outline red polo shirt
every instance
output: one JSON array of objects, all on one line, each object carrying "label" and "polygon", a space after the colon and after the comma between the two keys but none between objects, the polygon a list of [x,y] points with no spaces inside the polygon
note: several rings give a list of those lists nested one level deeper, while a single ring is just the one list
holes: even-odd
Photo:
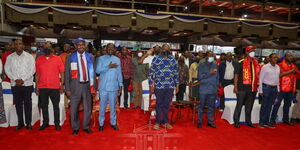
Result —
[{"label": "red polo shirt", "polygon": [[43,55],[43,56],[38,57],[36,63],[36,74],[37,72],[40,76],[38,84],[38,88],[58,89],[60,89],[60,73],[64,72],[65,70],[64,65],[60,57],[55,55],[51,55],[51,56],[47,58]]}]

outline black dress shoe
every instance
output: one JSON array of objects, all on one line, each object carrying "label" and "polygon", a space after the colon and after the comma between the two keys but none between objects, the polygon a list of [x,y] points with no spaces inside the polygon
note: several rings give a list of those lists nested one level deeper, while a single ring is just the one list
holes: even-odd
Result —
[{"label": "black dress shoe", "polygon": [[32,125],[30,124],[27,125],[27,130],[32,130]]},{"label": "black dress shoe", "polygon": [[197,128],[202,128],[202,123],[198,123],[197,126]]},{"label": "black dress shoe", "polygon": [[234,123],[234,127],[236,128],[240,128],[240,127],[239,123]]},{"label": "black dress shoe", "polygon": [[104,130],[104,126],[100,126],[99,129],[99,131],[103,131]]},{"label": "black dress shoe", "polygon": [[83,131],[87,132],[85,133],[91,134],[92,132],[92,130],[90,129],[83,129]]},{"label": "black dress shoe", "polygon": [[24,126],[25,125],[18,125],[16,128],[17,131],[21,130]]},{"label": "black dress shoe", "polygon": [[277,124],[276,123],[276,121],[272,120],[269,122],[273,125]]},{"label": "black dress shoe", "polygon": [[77,135],[79,131],[80,130],[73,130],[72,134],[75,135]]},{"label": "black dress shoe", "polygon": [[62,130],[61,129],[61,126],[59,125],[55,125],[55,129],[58,131]]},{"label": "black dress shoe", "polygon": [[292,123],[288,121],[284,121],[283,123],[288,125],[293,126],[295,124],[292,124]]},{"label": "black dress shoe", "polygon": [[47,124],[43,124],[39,129],[39,130],[43,130],[47,128],[48,127],[50,126]]},{"label": "black dress shoe", "polygon": [[276,128],[273,124],[269,123],[266,123],[266,126],[270,128]]},{"label": "black dress shoe", "polygon": [[208,123],[207,126],[211,127],[212,128],[218,128],[213,124]]},{"label": "black dress shoe", "polygon": [[111,127],[115,130],[119,130],[118,126],[116,125],[111,125]]},{"label": "black dress shoe", "polygon": [[247,123],[246,125],[252,128],[256,128],[256,126],[255,126],[251,123]]},{"label": "black dress shoe", "polygon": [[293,124],[296,124],[296,119],[295,118],[291,118],[290,122]]}]

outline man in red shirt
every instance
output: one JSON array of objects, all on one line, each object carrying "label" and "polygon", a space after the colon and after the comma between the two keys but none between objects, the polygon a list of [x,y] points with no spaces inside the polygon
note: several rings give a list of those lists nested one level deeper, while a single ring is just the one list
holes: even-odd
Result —
[{"label": "man in red shirt", "polygon": [[61,130],[60,121],[59,107],[60,97],[60,93],[62,93],[64,88],[64,72],[65,70],[64,65],[60,57],[53,54],[53,50],[49,48],[45,48],[44,51],[44,55],[41,56],[37,58],[36,65],[36,93],[39,97],[39,106],[42,110],[43,118],[43,123],[39,130],[43,130],[49,126],[49,116],[48,112],[49,96],[51,100],[53,105],[54,111],[54,117],[55,129],[57,130]]},{"label": "man in red shirt", "polygon": [[130,56],[126,47],[122,47],[122,51],[121,49],[122,55],[120,59],[121,61],[121,66],[123,78],[124,89],[124,105],[125,109],[128,109],[128,88],[130,84],[131,80],[133,77],[133,65],[131,56]]},{"label": "man in red shirt", "polygon": [[285,56],[284,60],[280,63],[278,64],[280,68],[280,73],[279,77],[280,77],[279,89],[279,93],[277,97],[277,103],[276,101],[273,107],[270,121],[272,124],[276,124],[277,116],[278,111],[281,104],[282,100],[284,100],[283,111],[283,117],[282,119],[283,123],[290,125],[294,125],[291,123],[290,124],[289,110],[294,97],[294,95],[296,91],[296,78],[299,73],[299,70],[298,70],[296,65],[293,64],[293,60],[294,58],[292,53],[286,53]]}]

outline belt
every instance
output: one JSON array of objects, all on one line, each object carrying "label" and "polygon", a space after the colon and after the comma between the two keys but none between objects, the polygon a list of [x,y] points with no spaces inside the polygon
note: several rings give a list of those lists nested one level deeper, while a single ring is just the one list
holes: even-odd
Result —
[{"label": "belt", "polygon": [[88,81],[84,82],[78,82],[81,84],[85,84],[90,82]]},{"label": "belt", "polygon": [[263,83],[263,87],[264,86],[272,88],[277,88],[276,84],[274,87],[274,85],[270,85]]}]

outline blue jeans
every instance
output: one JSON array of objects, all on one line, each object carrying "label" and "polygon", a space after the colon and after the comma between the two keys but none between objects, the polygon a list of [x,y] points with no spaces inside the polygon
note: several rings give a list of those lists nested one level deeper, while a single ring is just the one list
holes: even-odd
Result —
[{"label": "blue jeans", "polygon": [[279,92],[279,94],[277,98],[278,102],[279,103],[275,104],[273,108],[271,117],[271,121],[276,121],[278,110],[281,104],[282,99],[284,99],[283,113],[283,117],[282,121],[284,122],[288,122],[289,120],[289,108],[290,108],[293,96],[293,92]]},{"label": "blue jeans", "polygon": [[158,124],[162,124],[169,123],[168,113],[170,106],[170,104],[172,101],[174,89],[172,88],[173,89],[169,88],[171,89],[155,89],[156,103],[156,123]]},{"label": "blue jeans", "polygon": [[106,107],[108,102],[109,102],[110,112],[110,124],[112,125],[116,125],[116,102],[118,91],[105,91],[101,90],[100,93],[100,103],[99,120],[99,125],[102,126],[104,125],[105,117]]},{"label": "blue jeans", "polygon": [[213,119],[215,104],[216,100],[216,96],[218,95],[214,94],[206,94],[200,93],[200,101],[198,109],[198,123],[201,124],[202,124],[203,114],[203,108],[205,105],[205,103],[208,108],[207,116],[208,120],[209,125],[210,124],[214,124],[213,120],[214,118]]},{"label": "blue jeans", "polygon": [[276,86],[274,87],[272,87],[264,85],[262,87],[263,93],[263,98],[261,102],[260,115],[260,119],[259,123],[263,125],[269,122],[270,120],[270,115],[272,108],[272,107],[277,96],[278,91]]}]

